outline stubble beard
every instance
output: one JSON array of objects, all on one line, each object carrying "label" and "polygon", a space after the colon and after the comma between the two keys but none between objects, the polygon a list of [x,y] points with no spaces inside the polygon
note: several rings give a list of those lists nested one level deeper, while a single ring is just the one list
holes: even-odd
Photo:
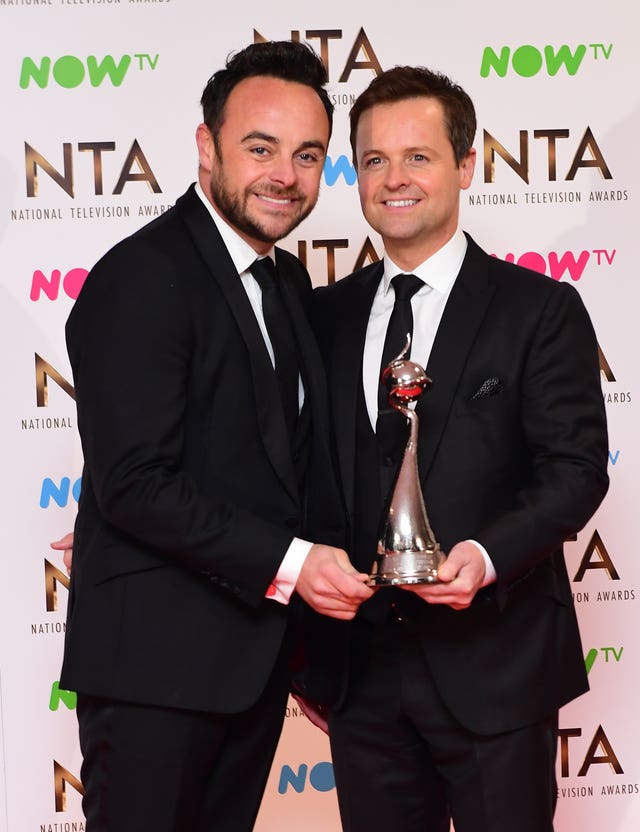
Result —
[{"label": "stubble beard", "polygon": [[[266,223],[252,217],[247,210],[247,203],[253,192],[248,189],[241,193],[233,193],[228,189],[224,174],[220,171],[212,171],[210,182],[211,196],[216,206],[227,222],[243,233],[254,239],[267,243],[272,244],[285,237],[303,221],[311,212],[315,206],[317,199],[309,203],[283,227],[278,222],[278,229],[269,229]],[[260,193],[275,198],[300,198],[298,190],[285,189],[263,188]],[[301,199],[300,206],[304,205]]]}]

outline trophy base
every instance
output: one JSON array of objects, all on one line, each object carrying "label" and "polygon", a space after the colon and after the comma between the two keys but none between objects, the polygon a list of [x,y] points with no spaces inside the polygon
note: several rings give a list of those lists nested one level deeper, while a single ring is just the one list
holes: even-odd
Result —
[{"label": "trophy base", "polygon": [[366,583],[370,586],[394,586],[428,584],[440,583],[437,575],[439,567],[446,557],[438,548],[436,551],[430,551],[383,553],[379,553]]}]

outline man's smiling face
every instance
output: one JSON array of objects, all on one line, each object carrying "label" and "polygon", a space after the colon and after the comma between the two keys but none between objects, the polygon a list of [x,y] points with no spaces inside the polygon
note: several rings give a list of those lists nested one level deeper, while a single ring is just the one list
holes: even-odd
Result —
[{"label": "man's smiling face", "polygon": [[425,260],[446,243],[455,232],[458,224],[460,190],[470,187],[475,161],[475,151],[471,150],[458,167],[445,124],[443,107],[436,98],[421,96],[386,104],[378,104],[363,112],[358,123],[356,141],[359,192],[362,209],[369,224],[382,236],[386,252],[398,265],[409,270]]},{"label": "man's smiling face", "polygon": [[265,251],[276,241],[284,237],[306,217],[316,204],[329,137],[329,121],[323,105],[315,91],[308,86],[267,76],[245,78],[231,92],[225,106],[224,120],[215,141],[205,124],[198,127],[197,138],[200,157],[202,187],[215,208],[256,251]]}]

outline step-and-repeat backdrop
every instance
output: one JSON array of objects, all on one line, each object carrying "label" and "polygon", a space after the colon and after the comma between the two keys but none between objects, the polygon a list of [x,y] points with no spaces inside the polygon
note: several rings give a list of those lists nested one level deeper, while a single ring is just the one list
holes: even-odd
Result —
[{"label": "step-and-repeat backdrop", "polygon": [[[634,3],[542,0],[520,7],[507,2],[438,4],[402,0],[386,5],[328,0],[311,9],[289,0],[268,4],[250,0],[237,8],[199,0],[0,0],[0,498],[3,547],[0,596],[0,832],[67,832],[84,829],[73,695],[57,686],[69,583],[60,556],[48,543],[73,527],[82,466],[70,368],[64,345],[63,325],[90,267],[109,246],[168,208],[196,176],[195,128],[200,119],[198,100],[205,81],[229,53],[258,38],[301,38],[314,45],[328,66],[336,120],[318,208],[284,244],[305,261],[317,286],[335,280],[382,254],[379,240],[361,219],[347,136],[347,114],[352,101],[378,71],[399,64],[422,64],[446,72],[465,87],[477,104],[478,118],[476,180],[463,198],[462,223],[488,251],[574,285],[585,300],[600,339],[602,388],[609,419],[611,489],[601,509],[566,550],[592,691],[562,711],[560,723],[557,829],[561,832],[635,832],[640,826],[640,732],[637,708],[639,670],[638,605],[640,570],[636,549],[639,456],[637,436],[639,387],[636,250],[640,225],[638,38],[640,15]],[[340,831],[328,744],[292,702],[257,826],[258,832]]]}]

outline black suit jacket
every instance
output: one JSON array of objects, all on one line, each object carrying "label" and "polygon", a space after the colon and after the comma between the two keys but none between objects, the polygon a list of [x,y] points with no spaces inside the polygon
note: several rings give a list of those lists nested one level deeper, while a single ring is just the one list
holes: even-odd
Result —
[{"label": "black suit jacket", "polygon": [[[427,511],[436,536],[446,553],[456,542],[474,538],[486,548],[497,570],[497,583],[480,591],[468,611],[428,605],[411,596],[412,615],[442,696],[460,723],[479,733],[497,733],[540,719],[588,688],[571,591],[562,552],[562,542],[583,527],[607,492],[607,438],[595,334],[578,293],[571,287],[488,256],[469,237],[467,253],[445,309],[426,369],[434,385],[420,400],[419,468]],[[332,286],[318,290],[314,301],[316,329],[327,368],[340,477],[353,530],[355,479],[355,419],[364,340],[372,301],[383,272],[381,262],[367,267]],[[309,676],[310,694],[327,698],[330,686],[344,679],[345,625],[315,621],[324,635],[317,643],[316,670]],[[369,572],[374,554],[355,565]],[[353,538],[346,547],[355,550]]]},{"label": "black suit jacket", "polygon": [[[305,527],[306,495],[301,494],[296,470],[302,464],[292,453],[272,368],[258,325],[233,263],[205,207],[191,188],[170,211],[116,246],[90,272],[67,323],[67,342],[75,381],[79,425],[85,461],[75,541],[61,686],[86,693],[144,703],[219,712],[239,712],[255,702],[269,677],[284,636],[289,609],[264,596],[291,541]],[[308,447],[313,472],[326,470],[328,420],[322,363],[304,313],[311,293],[309,276],[296,258],[278,248],[277,263],[298,342],[311,437]],[[322,519],[325,541],[337,536],[342,517],[329,509]],[[316,492],[313,479],[306,484],[317,505],[330,505],[331,491]]]}]

